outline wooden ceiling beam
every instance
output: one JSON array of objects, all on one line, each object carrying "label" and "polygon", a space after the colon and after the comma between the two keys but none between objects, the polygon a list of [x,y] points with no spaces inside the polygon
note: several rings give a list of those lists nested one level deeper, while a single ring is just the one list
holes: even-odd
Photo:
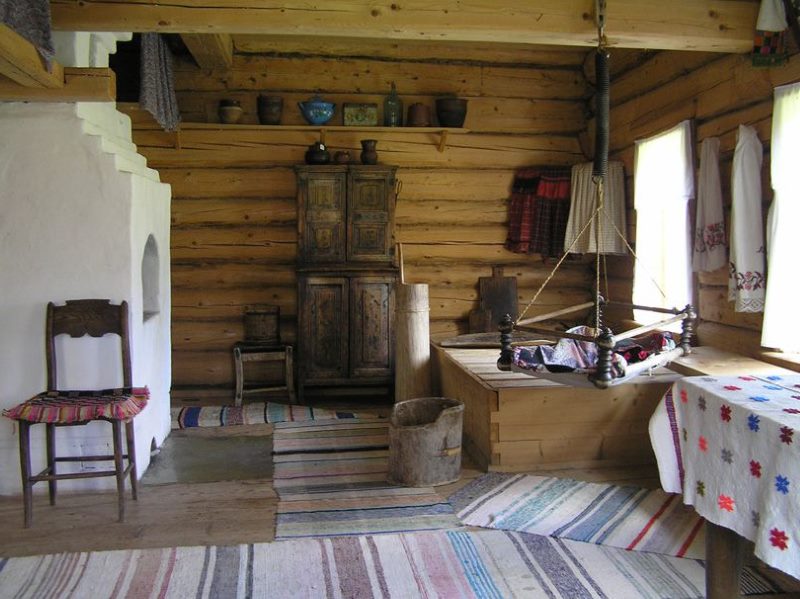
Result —
[{"label": "wooden ceiling beam", "polygon": [[[183,0],[179,3],[158,3],[147,0],[50,0],[54,29],[78,31],[154,31],[174,33],[214,33],[348,37],[378,39],[414,39],[582,46],[594,46],[598,42],[594,14],[595,0],[444,0],[434,3],[427,0],[377,0],[359,3],[348,0],[329,0],[311,3],[300,3],[276,0]],[[744,52],[751,49],[759,4],[757,0],[614,0],[607,3],[606,32],[610,46],[634,48],[728,52]]]},{"label": "wooden ceiling beam", "polygon": [[233,40],[229,34],[200,34],[184,33],[181,37],[185,45],[200,68],[205,69],[227,69],[233,64]]},{"label": "wooden ceiling beam", "polygon": [[58,88],[64,86],[64,74],[61,65],[53,60],[50,71],[34,45],[6,25],[0,22],[0,74],[22,86],[37,88]]},{"label": "wooden ceiling beam", "polygon": [[116,100],[116,81],[114,72],[107,68],[78,68],[64,67],[64,86],[59,88],[26,87],[6,78],[0,77],[0,101],[64,102],[112,102]]}]

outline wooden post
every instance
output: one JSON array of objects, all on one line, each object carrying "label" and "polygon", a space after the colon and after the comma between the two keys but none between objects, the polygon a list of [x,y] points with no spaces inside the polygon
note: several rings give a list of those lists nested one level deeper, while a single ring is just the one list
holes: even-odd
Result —
[{"label": "wooden post", "polygon": [[428,284],[400,284],[397,289],[395,361],[395,401],[431,396],[429,319]]},{"label": "wooden post", "polygon": [[744,554],[741,539],[736,532],[706,520],[706,598],[711,599],[732,599],[741,597],[740,584],[740,578]]}]

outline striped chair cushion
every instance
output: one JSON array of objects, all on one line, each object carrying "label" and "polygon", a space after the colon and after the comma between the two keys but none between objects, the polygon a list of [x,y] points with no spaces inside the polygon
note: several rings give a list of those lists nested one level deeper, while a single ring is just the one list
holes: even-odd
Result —
[{"label": "striped chair cushion", "polygon": [[149,396],[148,387],[133,388],[132,387],[92,391],[76,390],[50,391],[41,393],[14,407],[3,411],[4,415],[12,419],[38,423],[71,424],[99,419],[116,420],[126,420],[135,416],[145,407]]}]

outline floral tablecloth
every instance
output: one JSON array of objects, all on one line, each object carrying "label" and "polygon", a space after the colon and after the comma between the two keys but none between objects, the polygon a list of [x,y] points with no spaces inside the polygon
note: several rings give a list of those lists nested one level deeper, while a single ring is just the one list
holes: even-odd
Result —
[{"label": "floral tablecloth", "polygon": [[800,579],[800,375],[775,375],[767,376],[687,377],[676,382],[651,419],[650,434],[658,462],[662,485],[665,490],[683,494],[684,503],[693,505],[698,513],[708,520],[732,530],[755,543],[755,554],[765,562]]}]

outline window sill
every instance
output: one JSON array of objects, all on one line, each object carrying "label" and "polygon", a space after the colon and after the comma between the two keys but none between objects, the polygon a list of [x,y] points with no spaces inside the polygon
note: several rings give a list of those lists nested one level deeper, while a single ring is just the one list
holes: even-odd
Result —
[{"label": "window sill", "polygon": [[790,352],[766,351],[762,351],[760,354],[760,360],[795,371],[800,372],[800,353]]}]

